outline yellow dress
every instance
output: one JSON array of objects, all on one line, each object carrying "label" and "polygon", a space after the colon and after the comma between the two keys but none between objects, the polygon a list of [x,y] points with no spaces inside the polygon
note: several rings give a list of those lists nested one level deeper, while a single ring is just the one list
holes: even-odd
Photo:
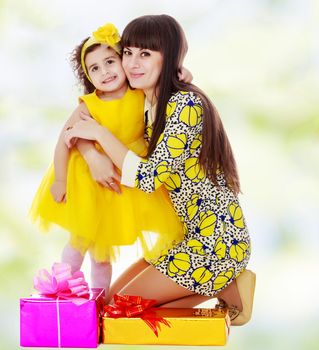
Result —
[{"label": "yellow dress", "polygon": [[[121,186],[121,196],[101,186],[92,179],[88,166],[76,148],[70,151],[68,166],[66,203],[56,203],[49,190],[54,180],[54,169],[52,164],[45,175],[34,198],[29,214],[33,222],[37,222],[43,230],[47,231],[52,224],[56,224],[70,232],[70,244],[84,254],[88,249],[96,261],[114,261],[118,256],[120,246],[133,244],[139,241],[143,249],[143,256],[147,259],[153,259],[159,256],[162,250],[183,239],[183,230],[182,225],[172,206],[170,199],[164,186],[157,191],[149,194],[137,189]],[[102,125],[106,127],[131,150],[141,156],[146,155],[146,144],[144,138],[144,123],[143,119],[144,97],[142,91],[128,89],[121,99],[107,101],[101,100],[95,92],[85,95],[80,98],[86,105],[91,115]],[[101,150],[97,143],[96,148]]]}]

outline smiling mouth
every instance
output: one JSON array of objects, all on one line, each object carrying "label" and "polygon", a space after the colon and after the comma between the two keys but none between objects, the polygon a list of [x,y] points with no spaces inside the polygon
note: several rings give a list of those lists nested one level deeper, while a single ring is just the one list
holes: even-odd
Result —
[{"label": "smiling mouth", "polygon": [[130,73],[130,77],[133,78],[138,78],[143,76],[145,74],[143,73]]},{"label": "smiling mouth", "polygon": [[102,84],[107,84],[114,81],[116,78],[116,76],[112,76],[114,77],[110,77],[102,81]]}]

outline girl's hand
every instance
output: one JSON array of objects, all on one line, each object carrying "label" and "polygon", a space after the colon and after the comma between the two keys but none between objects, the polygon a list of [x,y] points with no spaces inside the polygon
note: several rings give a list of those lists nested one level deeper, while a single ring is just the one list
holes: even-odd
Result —
[{"label": "girl's hand", "polygon": [[66,182],[64,181],[54,181],[50,189],[50,191],[54,199],[57,203],[66,202]]},{"label": "girl's hand", "polygon": [[81,112],[81,118],[82,120],[74,124],[74,126],[65,131],[64,138],[64,140],[68,148],[71,148],[74,144],[74,139],[79,138],[81,138],[89,140],[97,140],[99,132],[100,130],[104,128],[99,124],[92,118],[86,114],[85,114]]},{"label": "girl's hand", "polygon": [[121,178],[117,172],[113,163],[108,156],[97,151],[89,154],[86,158],[88,166],[90,170],[91,175],[94,180],[102,186],[114,191],[119,194],[122,194],[118,183],[120,182]]},{"label": "girl's hand", "polygon": [[184,67],[181,67],[178,71],[178,79],[183,82],[189,84],[187,83],[191,83],[193,79],[193,75],[192,74],[189,70]]}]

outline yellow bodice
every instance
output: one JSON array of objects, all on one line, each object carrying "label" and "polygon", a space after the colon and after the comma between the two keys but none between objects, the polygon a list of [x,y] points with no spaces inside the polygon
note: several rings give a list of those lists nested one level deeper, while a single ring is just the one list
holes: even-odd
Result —
[{"label": "yellow bodice", "polygon": [[123,143],[134,152],[140,155],[144,154],[146,150],[146,147],[143,135],[144,135],[144,122],[143,118],[144,106],[144,95],[142,91],[128,88],[122,98],[108,101],[103,100],[97,95],[96,90],[92,93],[80,97],[80,101],[83,101],[88,109],[91,115],[98,123],[107,128],[111,132]]}]

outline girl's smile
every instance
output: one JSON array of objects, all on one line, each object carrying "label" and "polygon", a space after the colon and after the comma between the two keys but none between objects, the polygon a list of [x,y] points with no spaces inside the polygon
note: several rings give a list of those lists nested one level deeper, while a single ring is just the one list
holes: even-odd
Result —
[{"label": "girl's smile", "polygon": [[87,53],[85,59],[85,63],[90,79],[97,90],[103,93],[104,98],[109,99],[122,97],[120,96],[125,93],[127,87],[127,83],[120,56],[111,48],[105,45],[100,45],[92,51]]},{"label": "girl's smile", "polygon": [[114,81],[116,78],[117,80],[117,76],[113,76],[109,77],[103,80],[102,83],[103,84],[107,84]]}]

